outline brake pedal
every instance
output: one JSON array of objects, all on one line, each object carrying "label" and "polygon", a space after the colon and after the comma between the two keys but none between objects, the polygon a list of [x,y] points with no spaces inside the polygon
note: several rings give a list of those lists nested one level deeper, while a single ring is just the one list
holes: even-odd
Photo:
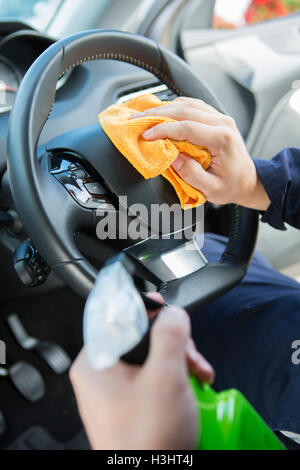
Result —
[{"label": "brake pedal", "polygon": [[15,338],[21,347],[26,350],[33,350],[39,354],[56,374],[63,374],[68,370],[71,364],[71,359],[61,346],[52,342],[40,340],[29,336],[25,330],[23,325],[17,314],[12,314],[7,319],[8,324]]},{"label": "brake pedal", "polygon": [[6,430],[6,425],[3,413],[0,410],[0,436],[3,435]]},{"label": "brake pedal", "polygon": [[9,378],[15,387],[21,395],[31,402],[35,402],[41,399],[45,395],[46,391],[45,383],[43,378],[37,369],[30,364],[23,361],[19,361],[14,364],[8,368],[0,368],[0,376]]}]

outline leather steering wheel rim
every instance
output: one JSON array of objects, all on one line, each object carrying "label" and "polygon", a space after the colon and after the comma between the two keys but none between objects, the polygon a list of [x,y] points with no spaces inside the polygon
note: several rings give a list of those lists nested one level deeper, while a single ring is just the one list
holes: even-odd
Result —
[{"label": "leather steering wheel rim", "polygon": [[[84,297],[88,295],[93,285],[97,273],[90,263],[85,259],[67,234],[57,232],[53,218],[49,213],[49,206],[42,194],[44,188],[51,183],[39,163],[36,153],[40,134],[50,114],[55,98],[56,82],[66,71],[89,60],[110,59],[126,62],[140,67],[152,73],[177,94],[202,99],[222,111],[220,103],[209,89],[183,60],[154,42],[144,37],[117,31],[94,30],[79,33],[57,42],[48,48],[34,63],[24,77],[18,92],[11,115],[8,138],[8,171],[15,205],[26,230],[51,268],[74,290]],[[246,271],[255,247],[257,228],[257,213],[235,206],[233,213],[231,232],[228,244],[222,259],[222,264],[233,268],[224,276],[231,276],[232,280],[222,287],[222,281],[214,293],[206,296],[206,303],[231,288],[240,281]],[[53,188],[58,187],[52,182]]]}]

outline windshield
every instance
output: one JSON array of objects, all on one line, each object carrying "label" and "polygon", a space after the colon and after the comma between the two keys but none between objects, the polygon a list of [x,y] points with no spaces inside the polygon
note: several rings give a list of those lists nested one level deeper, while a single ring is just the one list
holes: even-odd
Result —
[{"label": "windshield", "polygon": [[0,0],[0,18],[5,19],[13,17],[30,24],[40,30],[45,29],[53,17],[58,7],[64,0]]}]

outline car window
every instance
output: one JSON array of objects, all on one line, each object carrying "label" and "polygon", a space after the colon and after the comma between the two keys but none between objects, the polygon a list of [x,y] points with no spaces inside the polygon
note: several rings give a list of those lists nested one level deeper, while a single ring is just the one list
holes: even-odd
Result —
[{"label": "car window", "polygon": [[216,0],[213,21],[213,28],[218,29],[235,29],[255,24],[296,13],[300,11],[300,0],[220,0]]},{"label": "car window", "polygon": [[0,19],[16,18],[22,21],[25,21],[38,29],[43,30],[50,22],[60,5],[65,0],[4,0],[0,0]]}]

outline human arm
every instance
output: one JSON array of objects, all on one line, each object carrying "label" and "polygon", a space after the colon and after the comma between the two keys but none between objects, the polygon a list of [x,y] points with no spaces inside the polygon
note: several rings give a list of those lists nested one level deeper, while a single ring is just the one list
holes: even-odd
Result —
[{"label": "human arm", "polygon": [[114,367],[101,371],[92,370],[88,362],[86,352],[82,351],[71,368],[70,376],[74,389],[81,417],[93,449],[193,449],[196,445],[199,425],[195,400],[189,384],[189,372],[193,373],[199,380],[211,382],[214,374],[213,369],[197,351],[190,337],[190,319],[184,310],[174,307],[162,310],[152,329],[150,351],[146,363],[141,367],[129,365],[121,361]]},{"label": "human arm", "polygon": [[222,204],[234,203],[263,212],[262,221],[267,222],[275,228],[285,230],[284,221],[300,229],[300,149],[295,148],[285,149],[279,153],[271,160],[261,159],[251,159],[241,136],[233,119],[227,116],[200,100],[181,97],[166,105],[148,110],[132,117],[135,118],[150,115],[162,115],[172,118],[177,122],[157,125],[144,134],[145,140],[155,140],[161,138],[168,138],[176,140],[187,140],[197,145],[202,145],[208,148],[212,155],[212,162],[210,168],[206,171],[194,160],[181,153],[173,165],[174,170],[187,182],[204,193],[210,202]]},{"label": "human arm", "polygon": [[281,230],[285,229],[285,222],[299,229],[300,227],[300,149],[296,148],[286,148],[280,152],[270,160],[256,159],[253,160],[256,167],[257,173],[265,189],[269,196],[271,203],[261,218],[263,222],[267,222],[274,227]]},{"label": "human arm", "polygon": [[194,144],[206,147],[212,153],[212,163],[206,172],[198,162],[181,153],[173,165],[174,170],[187,182],[204,193],[210,202],[221,204],[235,203],[258,210],[266,210],[270,202],[267,194],[257,174],[254,163],[247,151],[243,140],[236,127],[234,120],[218,111],[200,100],[180,97],[169,104],[147,110],[142,113],[135,114],[131,118],[140,118],[155,115],[170,117],[177,122],[159,124],[146,131],[142,136],[147,140],[154,140],[167,138],[175,140],[187,140]]}]

